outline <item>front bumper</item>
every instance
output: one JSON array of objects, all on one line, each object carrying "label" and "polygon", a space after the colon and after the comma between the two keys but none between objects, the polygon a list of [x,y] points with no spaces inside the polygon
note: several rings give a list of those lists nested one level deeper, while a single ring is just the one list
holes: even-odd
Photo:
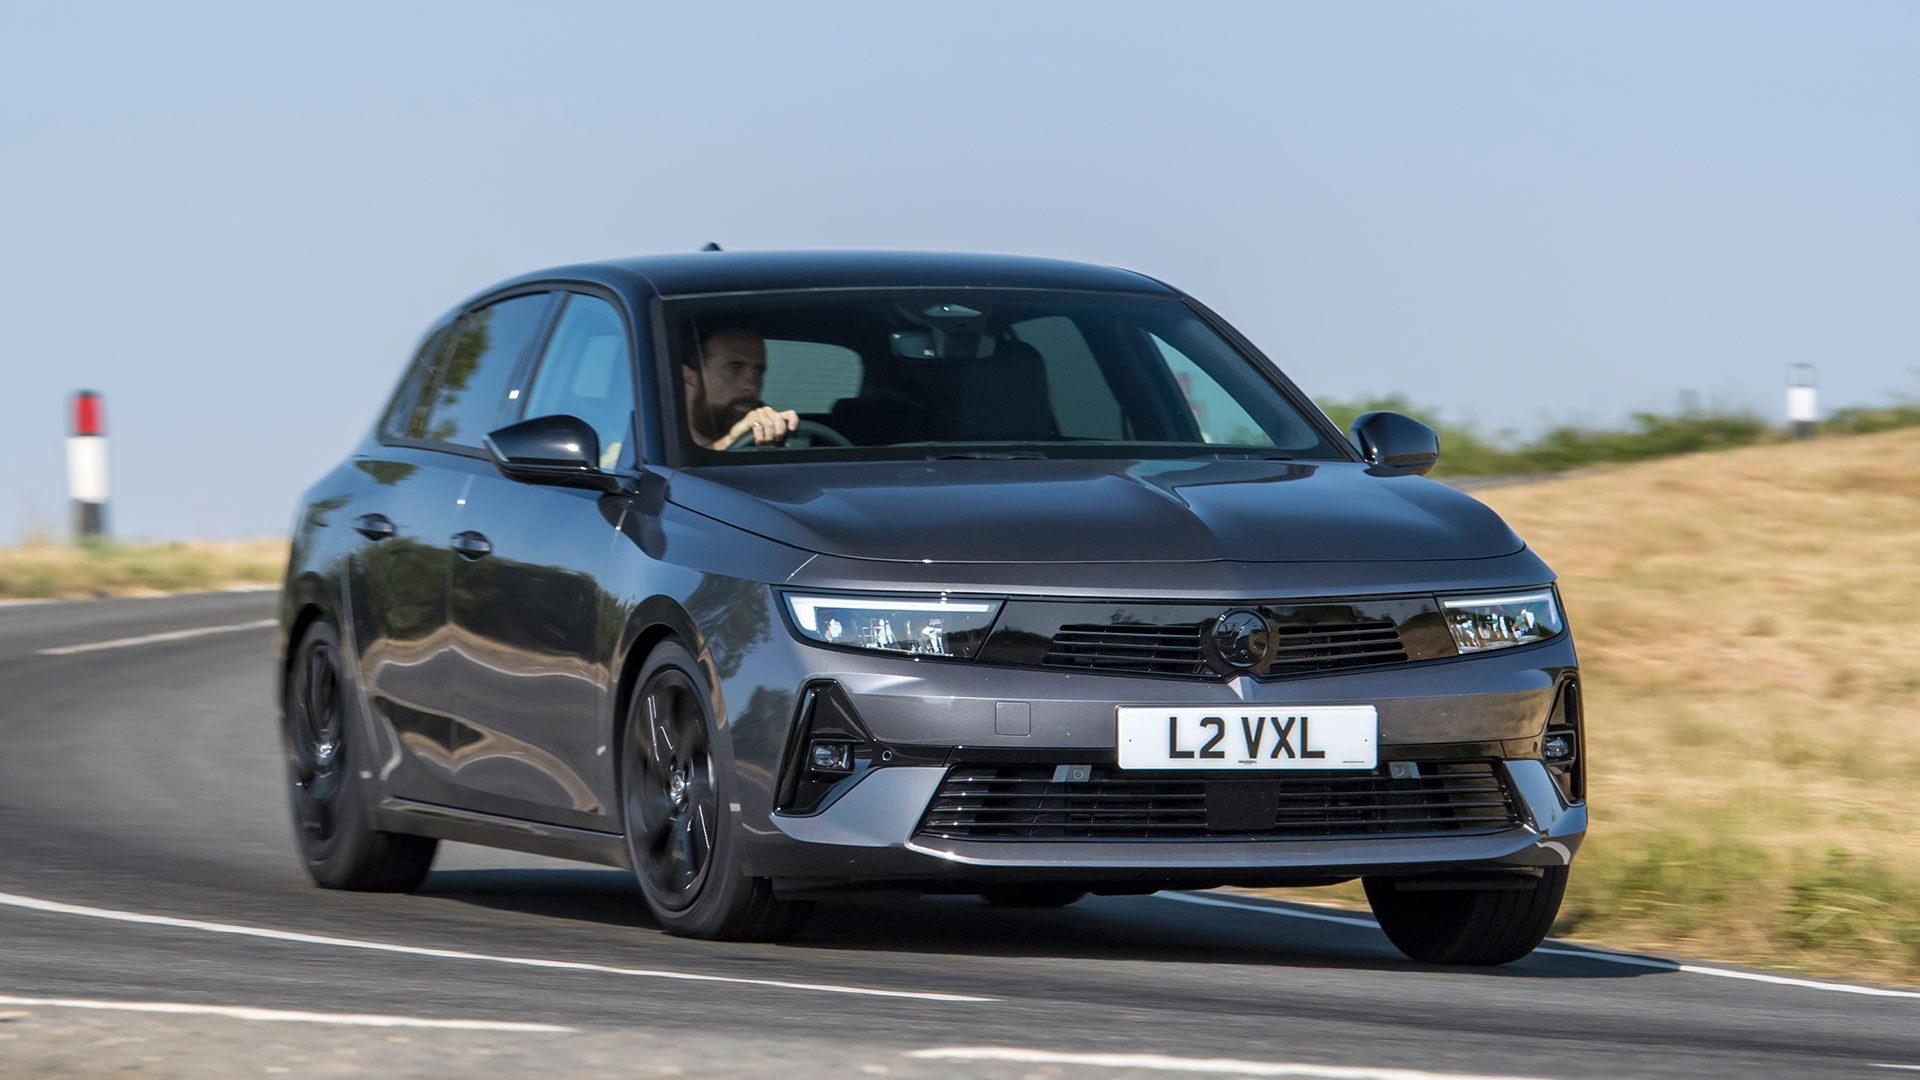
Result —
[{"label": "front bumper", "polygon": [[[745,815],[749,872],[771,878],[785,892],[864,886],[966,891],[978,885],[1024,881],[1075,882],[1096,890],[1136,891],[1175,886],[1309,884],[1367,875],[1496,872],[1569,863],[1586,831],[1586,805],[1563,788],[1540,757],[1540,739],[1562,689],[1578,675],[1572,646],[1565,635],[1553,642],[1487,655],[1272,681],[1200,682],[923,662],[799,646],[795,685],[826,681],[837,684],[877,743],[901,748],[898,763],[874,767],[815,813]],[[1118,705],[1358,704],[1374,704],[1379,714],[1380,761],[1491,761],[1513,802],[1513,820],[1503,827],[1462,833],[1282,839],[1220,835],[1191,839],[954,839],[919,828],[950,764],[989,756],[1111,764]]]},{"label": "front bumper", "polygon": [[1393,875],[1553,866],[1570,862],[1586,831],[1586,805],[1567,801],[1539,761],[1522,759],[1504,763],[1508,777],[1523,806],[1524,821],[1510,828],[1475,834],[1398,837],[1271,840],[1267,839],[1002,841],[988,842],[938,838],[914,832],[946,770],[941,766],[878,769],[819,814],[804,817],[776,815],[775,822],[790,845],[775,845],[773,857],[757,868],[787,889],[894,884],[936,888],[975,883],[1028,880],[1075,881],[1119,887],[1157,883],[1171,886],[1304,884],[1367,875]]}]

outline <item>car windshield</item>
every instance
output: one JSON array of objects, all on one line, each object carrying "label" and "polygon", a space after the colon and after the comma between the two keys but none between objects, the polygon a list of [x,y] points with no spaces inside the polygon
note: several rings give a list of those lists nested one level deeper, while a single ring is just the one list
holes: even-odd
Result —
[{"label": "car windshield", "polygon": [[[1334,459],[1345,457],[1283,392],[1278,382],[1177,298],[1049,291],[917,288],[882,292],[818,291],[752,294],[673,301],[667,307],[677,393],[673,397],[683,455],[694,465],[794,460],[971,457],[1149,457],[1225,455]],[[756,438],[751,424],[764,406],[798,427],[782,442]]]}]

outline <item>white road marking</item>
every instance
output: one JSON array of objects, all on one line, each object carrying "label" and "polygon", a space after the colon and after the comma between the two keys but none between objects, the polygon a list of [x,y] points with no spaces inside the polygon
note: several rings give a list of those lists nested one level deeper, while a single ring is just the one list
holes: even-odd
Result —
[{"label": "white road marking", "polygon": [[1157,898],[1196,904],[1283,915],[1303,919],[1378,930],[1378,922],[1360,918],[1325,914],[1224,899],[1216,897],[1174,892],[1156,893]]},{"label": "white road marking", "polygon": [[1154,1054],[1098,1053],[1064,1053],[1009,1047],[940,1047],[908,1052],[908,1057],[926,1060],[996,1061],[1030,1064],[1081,1065],[1105,1069],[1125,1069],[1241,1075],[1248,1076],[1309,1078],[1313,1080],[1522,1080],[1526,1078],[1476,1074],[1446,1073],[1407,1069],[1337,1066],[1224,1059],[1185,1058]]},{"label": "white road marking", "polygon": [[434,1019],[387,1015],[322,1013],[237,1006],[226,1006],[168,1002],[132,1002],[86,999],[25,997],[0,995],[0,1006],[63,1008],[190,1015],[207,1015],[254,1021],[294,1022],[379,1027],[404,1027],[536,1033],[576,1033],[579,1028],[537,1023]]},{"label": "white road marking", "polygon": [[[1715,968],[1658,958],[1580,948],[1567,949],[1542,946],[1534,951],[1539,954],[1571,957],[1652,969],[1856,995],[1920,1000],[1920,991],[1903,990],[1820,981],[1745,971]],[[1161,892],[1159,898],[1197,904],[1232,908],[1294,918],[1333,923],[1378,930],[1377,922],[1367,919],[1329,915],[1286,908],[1183,893]]]},{"label": "white road marking", "polygon": [[0,892],[0,905],[45,912],[306,944],[437,958],[486,962],[525,967],[580,971],[653,979],[711,983],[862,996],[958,1003],[988,1003],[999,999],[947,993],[893,990],[831,984],[807,983],[651,969],[623,968],[593,963],[495,955],[326,936],[69,904]]},{"label": "white road marking", "polygon": [[38,650],[39,655],[58,656],[192,638],[207,635],[258,629],[275,625],[277,620],[269,618],[244,623],[170,631],[134,637],[82,644],[48,648]]},{"label": "white road marking", "polygon": [[143,593],[128,595],[110,595],[58,598],[22,598],[0,599],[0,608],[25,605],[91,603],[103,600],[165,600],[218,595],[228,593],[278,592],[282,587],[277,584],[243,584],[222,587],[217,589],[188,592],[166,593]]},{"label": "white road marking", "polygon": [[1920,1065],[1910,1064],[1883,1064],[1877,1063],[1871,1065],[1871,1067],[1893,1070],[1920,1072]]}]

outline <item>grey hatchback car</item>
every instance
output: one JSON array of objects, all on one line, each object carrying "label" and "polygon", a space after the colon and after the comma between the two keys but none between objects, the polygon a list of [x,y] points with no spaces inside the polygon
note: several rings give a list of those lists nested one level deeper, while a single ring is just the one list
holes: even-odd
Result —
[{"label": "grey hatchback car", "polygon": [[372,431],[303,497],[279,618],[282,729],[297,850],[323,887],[406,890],[423,882],[441,838],[627,866],[664,929],[701,938],[773,938],[796,930],[814,899],[852,888],[976,894],[997,905],[1066,905],[1090,893],[1362,882],[1385,933],[1412,958],[1446,963],[1502,964],[1530,953],[1554,920],[1586,822],[1580,673],[1551,571],[1494,513],[1425,475],[1439,454],[1433,431],[1394,413],[1367,414],[1346,437],[1262,354],[1203,305],[1160,281],[1122,270],[1043,260],[959,255],[703,253],[570,266],[513,279],[460,304],[429,327]]}]

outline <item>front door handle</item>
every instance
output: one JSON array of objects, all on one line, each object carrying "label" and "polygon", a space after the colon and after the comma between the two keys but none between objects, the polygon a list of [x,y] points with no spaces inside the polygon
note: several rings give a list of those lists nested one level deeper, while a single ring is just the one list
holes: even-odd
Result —
[{"label": "front door handle", "polygon": [[474,531],[464,531],[451,537],[451,547],[463,557],[473,561],[492,553],[491,542],[481,533]]},{"label": "front door handle", "polygon": [[388,539],[395,535],[396,528],[392,521],[382,514],[370,513],[359,516],[354,522],[355,530],[370,540],[377,541]]}]

